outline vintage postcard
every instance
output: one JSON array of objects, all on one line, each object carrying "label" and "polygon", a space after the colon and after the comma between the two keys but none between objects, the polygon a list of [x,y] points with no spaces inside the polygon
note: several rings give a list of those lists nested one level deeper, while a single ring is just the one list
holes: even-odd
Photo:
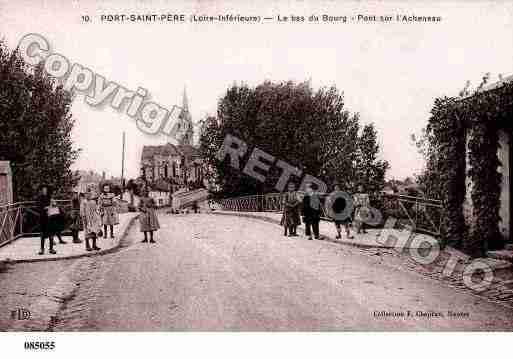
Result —
[{"label": "vintage postcard", "polygon": [[44,334],[78,332],[508,332],[513,329],[513,202],[512,197],[513,129],[513,3],[509,1],[306,1],[59,0],[0,0],[0,332],[44,332],[43,339],[25,339],[21,352],[52,352],[59,345]]}]

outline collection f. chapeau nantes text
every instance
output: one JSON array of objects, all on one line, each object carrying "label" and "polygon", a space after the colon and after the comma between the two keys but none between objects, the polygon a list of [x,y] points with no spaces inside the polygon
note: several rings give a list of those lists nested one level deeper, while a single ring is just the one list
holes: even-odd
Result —
[{"label": "collection f. chapeau nantes text", "polygon": [[401,14],[389,15],[358,14],[349,16],[345,15],[321,14],[313,14],[308,16],[291,14],[282,14],[265,16],[233,14],[189,14],[161,13],[159,14],[101,14],[99,18],[101,22],[110,23],[145,23],[149,22],[172,23],[182,23],[191,22],[196,23],[223,22],[254,23],[274,21],[280,23],[342,23],[364,23],[397,22],[411,23],[418,22],[442,22],[442,16],[407,15]]},{"label": "collection f. chapeau nantes text", "polygon": [[387,311],[384,310],[380,311],[373,311],[372,315],[375,318],[397,318],[401,319],[408,318],[419,318],[428,319],[445,318],[464,319],[470,317],[470,313],[462,311],[453,311],[449,310],[445,312],[439,311],[427,311],[419,310],[393,311]]}]

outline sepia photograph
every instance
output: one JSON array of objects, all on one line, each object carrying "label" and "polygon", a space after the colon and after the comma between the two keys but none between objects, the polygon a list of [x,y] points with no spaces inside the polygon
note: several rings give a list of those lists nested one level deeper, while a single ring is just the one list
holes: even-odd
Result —
[{"label": "sepia photograph", "polygon": [[[499,343],[508,342],[513,326],[513,201],[511,197],[513,166],[513,1],[443,1],[219,0],[0,0],[0,343],[16,338],[15,353],[57,352],[67,344],[89,342],[77,332],[97,338],[118,333],[117,342],[136,343],[147,331],[156,334],[150,339],[162,345],[181,333],[195,333],[211,341],[213,332],[230,335],[291,333],[297,344],[328,332],[367,347],[370,333],[464,333],[470,349],[476,332],[506,334]],[[266,348],[265,341],[253,340],[251,345]]]}]

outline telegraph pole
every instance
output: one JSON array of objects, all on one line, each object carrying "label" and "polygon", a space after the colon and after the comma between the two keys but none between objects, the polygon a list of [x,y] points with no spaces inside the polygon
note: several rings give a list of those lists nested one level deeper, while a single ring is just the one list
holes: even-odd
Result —
[{"label": "telegraph pole", "polygon": [[125,153],[125,131],[123,131],[122,138],[122,161],[121,180],[121,200],[123,200],[123,196],[125,188],[124,177],[124,171]]}]

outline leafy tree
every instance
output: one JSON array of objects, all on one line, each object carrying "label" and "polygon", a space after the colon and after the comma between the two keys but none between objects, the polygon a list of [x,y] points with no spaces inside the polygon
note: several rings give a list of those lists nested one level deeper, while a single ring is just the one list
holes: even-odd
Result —
[{"label": "leafy tree", "polygon": [[416,180],[426,197],[434,199],[440,199],[444,198],[443,186],[440,177],[443,163],[440,159],[444,158],[440,156],[440,145],[432,125],[428,124],[422,131],[420,137],[416,137],[413,133],[411,137],[413,142],[417,148],[418,152],[424,157],[425,162],[425,166],[419,175],[416,176]]},{"label": "leafy tree", "polygon": [[[359,176],[374,176],[375,180],[364,180],[369,189],[382,188],[384,184],[384,174],[389,165],[385,162],[377,160],[378,143],[376,131],[372,125],[365,126],[360,137],[359,115],[352,115],[345,109],[343,96],[335,87],[321,88],[315,93],[308,82],[297,84],[289,81],[280,83],[265,82],[253,89],[244,84],[231,86],[220,100],[216,117],[210,116],[204,120],[200,140],[200,150],[210,169],[207,175],[220,189],[219,195],[228,196],[275,192],[275,186],[283,170],[274,165],[266,174],[266,181],[262,183],[246,175],[242,171],[253,149],[257,148],[301,170],[303,175],[309,174],[322,180],[329,185],[338,180],[346,190],[354,190]],[[243,140],[249,147],[241,161],[241,168],[233,169],[228,160],[220,161],[215,157],[226,135],[231,135]],[[293,176],[292,181],[299,185],[301,179]],[[369,166],[368,170],[363,170],[365,166]]]},{"label": "leafy tree", "polygon": [[73,148],[71,133],[74,123],[70,110],[72,100],[71,95],[67,92],[44,72],[42,65],[32,68],[27,65],[17,51],[9,51],[4,43],[0,42],[0,143],[8,144],[9,150],[1,154],[3,158],[11,161],[12,169],[15,201],[31,200],[35,197],[38,187],[43,183],[49,185],[53,189],[57,196],[66,195],[76,183],[78,177],[69,169],[78,156],[79,150]]},{"label": "leafy tree", "polygon": [[366,192],[375,193],[379,192],[384,186],[386,170],[389,168],[388,162],[383,160],[378,160],[379,146],[377,136],[377,132],[373,124],[369,124],[364,126],[361,134],[358,139],[357,154],[357,166],[356,164],[357,179]]}]

